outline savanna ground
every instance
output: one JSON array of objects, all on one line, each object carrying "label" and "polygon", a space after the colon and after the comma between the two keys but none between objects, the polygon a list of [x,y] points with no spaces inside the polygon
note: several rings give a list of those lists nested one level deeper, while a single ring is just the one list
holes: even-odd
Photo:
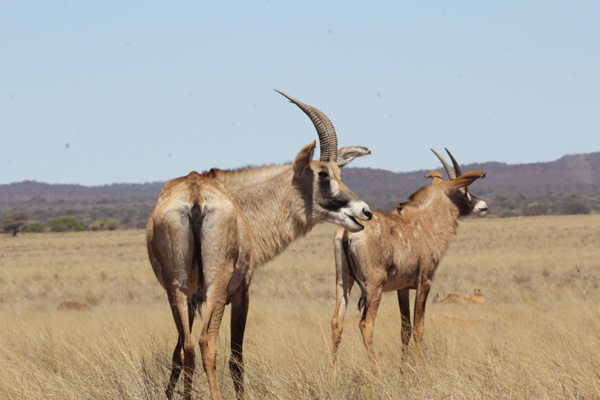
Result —
[{"label": "savanna ground", "polygon": [[[425,328],[426,363],[418,366],[412,353],[403,361],[400,354],[400,318],[395,292],[384,295],[375,327],[375,344],[383,374],[375,377],[369,365],[358,329],[357,288],[353,293],[339,355],[336,380],[330,364],[330,320],[334,306],[333,225],[322,224],[272,262],[255,272],[245,345],[247,395],[251,399],[558,399],[600,399],[600,215],[493,219],[469,219],[461,222],[458,234],[436,274],[427,309]],[[142,230],[113,232],[58,234],[26,234],[16,238],[0,235],[0,399],[162,399],[176,334],[166,297],[150,269]],[[228,314],[219,334],[218,374],[225,398],[235,398],[228,368]],[[432,303],[435,294],[471,294],[478,287],[487,298],[485,305],[449,305]],[[209,397],[204,371],[198,362],[193,386],[199,399]],[[84,302],[92,306],[91,312],[57,311],[57,305],[64,300]]]}]

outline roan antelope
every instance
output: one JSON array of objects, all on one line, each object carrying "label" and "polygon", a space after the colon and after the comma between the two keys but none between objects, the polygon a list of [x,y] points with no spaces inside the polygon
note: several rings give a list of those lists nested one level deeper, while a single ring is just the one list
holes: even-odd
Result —
[{"label": "roan antelope", "polygon": [[351,232],[341,226],[334,234],[334,244],[336,268],[336,304],[332,322],[332,356],[335,363],[343,329],[343,322],[351,289],[356,280],[361,290],[359,305],[363,312],[359,325],[368,355],[374,366],[379,371],[373,345],[373,328],[376,315],[383,292],[397,291],[402,320],[402,349],[404,357],[411,335],[409,289],[416,289],[414,312],[414,331],[417,356],[422,360],[422,345],[425,305],[434,273],[452,238],[456,233],[459,217],[468,215],[473,211],[483,216],[489,208],[485,202],[468,193],[467,186],[486,175],[483,171],[476,171],[463,174],[453,156],[448,152],[453,162],[456,174],[441,156],[434,151],[444,166],[449,177],[449,181],[443,181],[439,172],[435,171],[425,176],[433,179],[432,184],[421,189],[411,196],[409,200],[387,215],[377,212],[373,212],[373,219],[361,232]]},{"label": "roan antelope", "polygon": [[179,336],[173,355],[171,375],[166,390],[167,398],[171,399],[180,374],[184,371],[184,398],[191,398],[195,356],[191,333],[196,308],[205,302],[202,328],[199,339],[203,365],[207,375],[211,395],[214,400],[221,397],[216,371],[217,336],[226,303],[231,305],[231,356],[229,365],[238,399],[244,397],[242,345],[249,303],[248,288],[255,268],[267,262],[281,252],[295,239],[306,234],[318,222],[327,221],[340,225],[353,233],[364,228],[357,220],[370,220],[372,216],[370,208],[341,182],[339,169],[358,157],[371,153],[367,148],[355,146],[341,148],[338,152],[336,134],[332,123],[322,112],[280,92],[309,116],[318,133],[321,153],[319,161],[311,161],[316,145],[314,141],[303,148],[291,164],[224,171],[215,169],[203,174],[193,172],[186,176],[170,181],[163,187],[147,226],[147,242],[149,257],[156,276],[166,291]]},{"label": "roan antelope", "polygon": [[57,310],[60,311],[91,311],[91,310],[90,306],[84,303],[75,302],[69,301],[63,301],[57,306]]},{"label": "roan antelope", "polygon": [[434,297],[434,303],[445,304],[453,303],[456,304],[468,304],[466,303],[485,304],[485,296],[481,295],[480,289],[474,289],[474,295],[469,295],[461,296],[455,293],[451,293],[443,299],[438,301]]}]

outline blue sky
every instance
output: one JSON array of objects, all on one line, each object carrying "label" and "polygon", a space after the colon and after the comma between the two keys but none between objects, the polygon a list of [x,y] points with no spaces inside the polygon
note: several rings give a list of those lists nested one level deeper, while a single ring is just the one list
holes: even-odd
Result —
[{"label": "blue sky", "polygon": [[278,89],[324,111],[334,123],[341,145],[366,145],[373,155],[355,161],[352,166],[404,171],[437,168],[438,162],[428,149],[448,147],[462,163],[496,161],[512,164],[555,160],[566,154],[600,152],[600,2],[521,1],[517,2],[449,1],[410,2],[388,1],[360,2],[311,1],[291,2],[273,1],[156,2],[152,1],[94,2],[2,1],[0,7],[0,184],[29,180],[90,185],[162,181],[214,167],[226,168],[288,162],[317,135],[306,115],[271,89]]}]

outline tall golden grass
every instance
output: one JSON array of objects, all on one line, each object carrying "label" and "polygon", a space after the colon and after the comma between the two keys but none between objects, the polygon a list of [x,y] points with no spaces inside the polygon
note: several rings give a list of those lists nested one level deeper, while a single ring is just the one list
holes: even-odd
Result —
[{"label": "tall golden grass", "polygon": [[[358,293],[353,293],[335,375],[330,364],[330,320],[334,305],[334,272],[331,225],[321,225],[273,261],[256,272],[253,280],[245,348],[247,394],[250,399],[532,399],[600,399],[600,215],[497,219],[469,219],[461,222],[458,234],[436,274],[426,314],[425,333],[426,362],[421,367],[410,353],[403,361],[400,352],[400,317],[394,293],[384,295],[375,327],[375,344],[383,375],[373,376],[356,323]],[[168,376],[176,333],[165,295],[151,272],[142,231],[120,231],[107,233],[33,234],[0,238],[0,399],[161,399]],[[226,314],[219,337],[218,373],[225,397],[235,398],[228,370],[228,318]],[[485,305],[444,305],[431,302],[435,294],[470,294],[478,287],[486,297]],[[84,302],[92,306],[92,312],[66,312],[55,309],[62,300]],[[193,383],[198,398],[209,398],[205,376],[199,363]]]}]

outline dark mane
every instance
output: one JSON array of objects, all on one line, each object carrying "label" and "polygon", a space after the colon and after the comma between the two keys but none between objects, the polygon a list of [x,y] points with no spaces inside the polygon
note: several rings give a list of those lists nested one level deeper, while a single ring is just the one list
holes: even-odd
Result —
[{"label": "dark mane", "polygon": [[213,178],[220,174],[233,174],[241,172],[256,170],[267,170],[272,168],[276,168],[286,165],[284,164],[282,165],[273,163],[272,164],[254,165],[251,164],[246,166],[239,167],[227,169],[213,168],[207,171],[203,171],[201,175]]},{"label": "dark mane", "polygon": [[398,206],[391,212],[397,214],[401,214],[402,210],[407,206],[411,205],[416,202],[416,198],[419,194],[430,186],[424,186],[419,189],[410,195],[407,201],[398,204]]}]

